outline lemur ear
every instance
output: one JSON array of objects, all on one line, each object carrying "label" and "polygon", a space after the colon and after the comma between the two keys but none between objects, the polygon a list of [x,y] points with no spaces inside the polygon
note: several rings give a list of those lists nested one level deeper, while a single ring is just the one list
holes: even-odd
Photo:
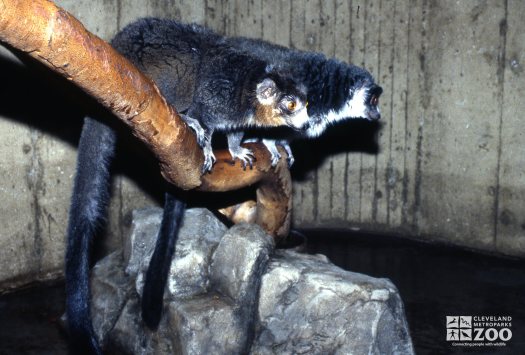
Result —
[{"label": "lemur ear", "polygon": [[268,105],[272,104],[275,100],[277,95],[277,87],[274,81],[269,78],[265,78],[262,82],[258,83],[256,89],[256,95],[259,102],[264,105]]}]

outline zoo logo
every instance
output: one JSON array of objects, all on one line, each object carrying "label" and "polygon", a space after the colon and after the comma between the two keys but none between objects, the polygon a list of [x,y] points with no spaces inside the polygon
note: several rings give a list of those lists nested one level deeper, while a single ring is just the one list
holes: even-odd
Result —
[{"label": "zoo logo", "polygon": [[512,338],[512,332],[510,329],[512,317],[496,317],[450,316],[446,316],[446,326],[447,330],[446,337],[446,341],[465,342],[499,342],[506,342]]}]

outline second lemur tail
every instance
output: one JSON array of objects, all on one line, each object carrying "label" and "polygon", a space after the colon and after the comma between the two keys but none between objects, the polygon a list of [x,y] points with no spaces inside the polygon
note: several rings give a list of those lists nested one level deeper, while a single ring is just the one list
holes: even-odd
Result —
[{"label": "second lemur tail", "polygon": [[164,291],[172,259],[175,249],[175,245],[185,209],[185,203],[174,197],[170,192],[166,192],[163,216],[154,252],[151,258],[147,272],[143,289],[142,304],[142,316],[143,320],[150,329],[156,329],[160,322],[162,312]]},{"label": "second lemur tail", "polygon": [[80,354],[103,354],[92,326],[90,310],[89,266],[91,243],[96,230],[103,222],[110,195],[110,164],[115,151],[116,135],[112,128],[86,116],[79,144],[77,160],[77,167],[69,215],[69,219],[66,258],[66,310],[71,346],[71,353]]}]

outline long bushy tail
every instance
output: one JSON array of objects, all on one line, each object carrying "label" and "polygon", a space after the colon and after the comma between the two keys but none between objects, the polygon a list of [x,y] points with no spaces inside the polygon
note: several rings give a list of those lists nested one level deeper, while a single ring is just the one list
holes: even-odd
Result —
[{"label": "long bushy tail", "polygon": [[164,291],[170,267],[180,226],[185,209],[185,203],[174,197],[170,192],[166,192],[163,216],[154,252],[151,258],[147,272],[143,289],[142,304],[142,316],[143,320],[150,329],[156,329],[160,322],[163,305],[163,299]]},{"label": "long bushy tail", "polygon": [[81,136],[78,150],[77,167],[69,215],[66,260],[66,310],[71,343],[72,353],[103,354],[94,332],[91,320],[90,305],[89,270],[90,248],[95,231],[104,222],[110,194],[110,164],[114,154],[116,142],[116,135],[114,130],[110,127],[86,116]]}]

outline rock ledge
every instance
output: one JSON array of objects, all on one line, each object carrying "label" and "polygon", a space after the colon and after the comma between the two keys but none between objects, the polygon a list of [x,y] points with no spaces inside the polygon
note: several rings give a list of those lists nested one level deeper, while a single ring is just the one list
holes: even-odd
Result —
[{"label": "rock ledge", "polygon": [[98,263],[93,272],[92,314],[95,328],[101,341],[109,352],[136,354],[180,353],[185,354],[302,354],[310,353],[353,354],[414,354],[401,299],[395,286],[388,279],[379,279],[342,270],[320,255],[308,255],[286,250],[274,250],[273,239],[258,226],[245,224],[236,225],[229,230],[206,209],[190,209],[186,213],[180,233],[165,295],[163,318],[157,332],[152,332],[143,325],[140,316],[140,296],[145,272],[154,246],[162,211],[154,207],[134,212],[130,237],[123,251],[112,254]]}]

